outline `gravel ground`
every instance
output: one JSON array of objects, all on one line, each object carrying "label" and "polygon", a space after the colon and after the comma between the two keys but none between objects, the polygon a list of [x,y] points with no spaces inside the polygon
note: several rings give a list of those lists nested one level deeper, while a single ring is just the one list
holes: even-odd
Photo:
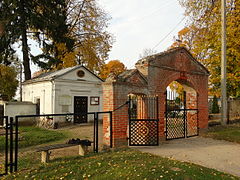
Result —
[{"label": "gravel ground", "polygon": [[240,177],[240,144],[234,143],[229,142],[221,140],[215,140],[210,138],[196,137],[184,139],[179,139],[168,141],[162,143],[157,147],[134,147],[134,148],[144,152],[146,152],[165,157],[172,158],[177,160],[189,162],[201,165],[206,167],[215,169],[224,172],[232,174]]}]

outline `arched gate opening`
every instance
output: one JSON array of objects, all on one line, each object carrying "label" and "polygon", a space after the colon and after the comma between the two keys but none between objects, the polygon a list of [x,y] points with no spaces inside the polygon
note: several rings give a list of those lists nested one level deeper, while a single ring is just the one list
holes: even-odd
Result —
[{"label": "arched gate opening", "polygon": [[178,83],[175,80],[174,82],[170,84],[173,86],[167,88],[166,92],[165,93],[166,98],[165,103],[165,123],[164,121],[165,126],[166,140],[167,140],[197,136],[199,133],[198,112],[197,101],[197,95],[196,91],[192,88],[190,86]]}]

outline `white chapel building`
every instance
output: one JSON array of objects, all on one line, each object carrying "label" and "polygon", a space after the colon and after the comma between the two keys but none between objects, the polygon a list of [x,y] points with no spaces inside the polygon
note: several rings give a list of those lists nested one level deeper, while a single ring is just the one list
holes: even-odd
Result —
[{"label": "white chapel building", "polygon": [[[92,72],[83,66],[76,66],[60,70],[41,74],[38,76],[24,82],[22,89],[22,101],[29,101],[37,104],[36,114],[55,114],[74,113],[93,112],[97,112],[102,111],[102,93],[103,95],[102,84],[103,80],[97,76]],[[74,119],[74,122],[79,123],[84,123],[89,121],[89,117],[81,116],[80,119]]]}]

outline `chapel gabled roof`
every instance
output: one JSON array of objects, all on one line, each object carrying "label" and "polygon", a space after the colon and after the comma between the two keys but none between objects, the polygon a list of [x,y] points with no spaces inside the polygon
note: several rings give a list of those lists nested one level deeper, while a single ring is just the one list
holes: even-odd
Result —
[{"label": "chapel gabled roof", "polygon": [[64,69],[52,71],[46,72],[39,75],[35,77],[34,77],[31,79],[23,82],[23,84],[27,84],[37,82],[46,81],[50,81],[58,78],[79,68],[83,68],[92,74],[100,80],[103,81],[101,78],[94,74],[94,73],[84,66],[80,65],[72,67],[69,67]]}]

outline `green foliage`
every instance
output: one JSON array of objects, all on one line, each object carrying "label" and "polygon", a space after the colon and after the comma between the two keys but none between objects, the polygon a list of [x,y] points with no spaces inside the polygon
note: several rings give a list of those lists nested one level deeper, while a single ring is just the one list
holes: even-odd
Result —
[{"label": "green foliage", "polygon": [[[105,12],[100,8],[98,6],[96,0],[60,0],[56,1],[46,0],[47,1],[37,0],[34,1],[18,0],[13,1],[5,0],[0,3],[0,55],[0,63],[9,64],[9,58],[15,55],[13,44],[20,41],[22,48],[25,79],[31,79],[30,61],[36,64],[43,69],[60,69],[66,67],[74,66],[79,63],[84,65],[93,71],[99,71],[101,66],[108,57],[108,53],[111,47],[113,40],[112,36],[106,31],[108,25],[107,22],[109,18]],[[37,42],[42,51],[41,53],[35,56],[30,53],[30,47],[27,41],[31,38]]]},{"label": "green foliage", "polygon": [[[215,170],[192,164],[169,159],[133,150],[121,150],[117,151],[96,154],[92,154],[82,157],[61,158],[47,164],[35,165],[33,167],[27,168],[23,166],[24,171],[19,170],[19,173],[7,176],[6,179],[94,179],[98,180],[113,179],[174,179],[209,179],[213,180],[224,179],[236,179],[238,178]],[[27,159],[25,157],[23,160],[25,164],[29,164]]]},{"label": "green foliage", "polygon": [[17,73],[14,67],[6,66],[2,64],[0,64],[0,95],[4,95],[8,97],[8,100],[10,100],[15,96],[15,92],[16,92],[18,86]]},{"label": "green foliage", "polygon": [[212,104],[212,113],[219,113],[219,109],[218,100],[216,96],[214,96]]},{"label": "green foliage", "polygon": [[[179,0],[180,4],[185,8],[185,13],[189,20],[188,28],[180,33],[182,42],[184,42],[184,46],[189,48],[192,54],[201,62],[207,67],[210,72],[210,80],[211,86],[210,90],[211,94],[219,96],[220,94],[220,86],[221,88],[220,79],[221,69],[220,65],[221,59],[221,12],[220,14],[221,6],[221,1],[205,0],[200,1],[196,0]],[[240,45],[240,33],[239,29],[240,25],[240,0],[227,0],[227,88],[228,96],[236,97],[240,97],[240,65],[240,51],[239,47]]]},{"label": "green foliage", "polygon": [[[44,1],[40,0],[31,1],[21,0],[17,0],[11,1],[7,0],[3,0],[0,4],[0,23],[4,30],[1,34],[0,41],[0,53],[1,57],[0,61],[8,64],[8,59],[16,53],[13,47],[15,43],[20,41],[21,43],[23,55],[23,63],[24,67],[25,79],[31,79],[30,60],[30,56],[34,63],[36,63],[41,66],[50,66],[55,62],[60,60],[55,58],[60,53],[56,51],[56,43],[64,43],[69,50],[72,48],[74,41],[67,36],[68,30],[68,25],[66,19],[66,5],[65,0],[61,0],[55,1],[48,0]],[[33,55],[30,55],[30,48],[28,42],[29,38],[35,39],[44,50],[42,54],[38,56],[34,57]],[[42,59],[52,60],[50,61],[42,61]]]}]

